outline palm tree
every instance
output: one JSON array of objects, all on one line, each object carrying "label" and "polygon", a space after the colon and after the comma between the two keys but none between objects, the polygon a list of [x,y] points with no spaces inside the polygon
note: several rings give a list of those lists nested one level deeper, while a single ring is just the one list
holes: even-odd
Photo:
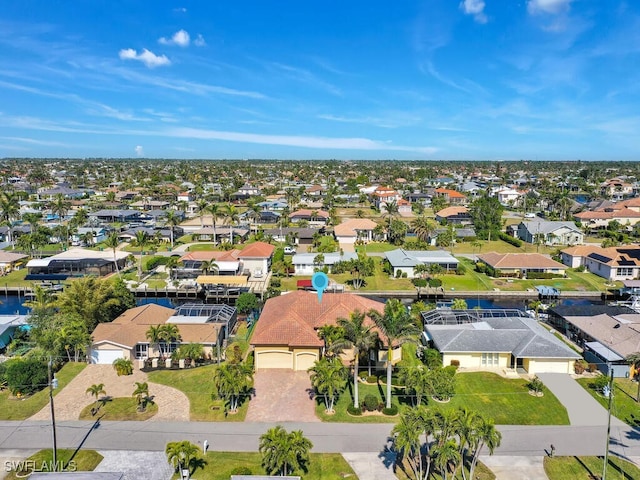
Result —
[{"label": "palm tree", "polygon": [[399,299],[389,299],[385,305],[383,314],[374,309],[369,310],[369,315],[380,330],[386,341],[387,353],[387,390],[386,407],[391,409],[391,380],[393,365],[393,349],[398,347],[407,341],[416,342],[419,331],[413,322],[411,316]]},{"label": "palm tree", "polygon": [[173,276],[173,272],[176,267],[178,266],[179,262],[179,258],[175,256],[170,256],[167,260],[165,264],[165,268],[168,272],[169,278],[169,280],[172,280]]},{"label": "palm tree", "polygon": [[196,206],[200,220],[201,228],[204,228],[204,222],[203,218],[204,214],[207,210],[208,206],[209,205],[207,201],[203,199],[198,200],[198,201]]},{"label": "palm tree", "polygon": [[462,461],[462,468],[463,478],[467,478],[464,469],[464,459],[469,450],[473,447],[477,431],[483,419],[477,412],[472,411],[465,407],[463,407],[458,410],[456,430],[459,441],[459,450]]},{"label": "palm tree", "polygon": [[406,459],[410,467],[414,474],[416,480],[423,480],[424,477],[423,472],[422,449],[420,437],[422,430],[422,420],[417,409],[411,409],[404,412],[401,416],[399,421],[392,430],[391,434],[393,438],[394,447],[400,457]]},{"label": "palm tree", "polygon": [[174,468],[178,472],[184,468],[188,468],[192,474],[198,466],[203,466],[207,463],[201,456],[201,449],[196,445],[188,441],[181,441],[179,442],[170,442],[166,445],[165,452],[168,461]]},{"label": "palm tree", "polygon": [[340,359],[334,357],[330,359],[325,357],[313,363],[315,365],[307,370],[311,373],[310,379],[313,386],[319,394],[324,397],[325,407],[325,413],[334,413],[333,405],[337,396],[344,388],[346,384],[346,370]]},{"label": "palm tree", "polygon": [[268,474],[276,473],[285,476],[299,469],[306,471],[306,467],[309,461],[309,452],[313,446],[312,442],[305,438],[301,430],[288,432],[283,427],[279,425],[270,429],[260,437],[259,452],[263,455],[262,464]]},{"label": "palm tree", "polygon": [[177,325],[171,323],[167,323],[159,326],[160,335],[160,344],[164,344],[167,345],[166,353],[168,353],[172,344],[181,340],[181,336]]},{"label": "palm tree", "polygon": [[86,392],[84,393],[89,394],[90,394],[95,397],[95,404],[94,411],[97,406],[99,400],[99,396],[102,395],[106,395],[106,392],[104,388],[104,383],[99,383],[101,384],[94,384],[87,388]]},{"label": "palm tree", "polygon": [[117,232],[113,231],[105,240],[104,243],[106,247],[112,249],[113,253],[113,258],[117,275],[119,275],[119,269],[117,257],[116,255],[117,249],[120,243],[120,240]]},{"label": "palm tree", "polygon": [[634,372],[633,377],[638,384],[638,389],[636,397],[636,402],[640,402],[640,352],[636,352],[629,355],[625,358],[626,362],[632,367]]},{"label": "palm tree", "polygon": [[389,222],[388,226],[390,230],[392,220],[396,218],[399,214],[399,209],[396,200],[390,200],[384,204],[384,208],[385,210],[382,217],[388,219]]},{"label": "palm tree", "polygon": [[335,341],[332,347],[333,351],[339,351],[350,348],[353,348],[354,364],[353,382],[354,398],[354,408],[359,408],[359,383],[358,381],[360,356],[367,353],[376,346],[378,339],[377,334],[371,325],[365,325],[365,313],[355,310],[350,315],[350,319],[338,318],[336,322],[343,332],[342,338]]},{"label": "palm tree", "polygon": [[253,372],[251,366],[244,364],[233,364],[225,363],[217,368],[214,374],[214,383],[217,392],[220,397],[228,400],[229,408],[230,413],[236,413],[239,405],[240,397],[246,394],[253,381]]},{"label": "palm tree", "polygon": [[152,401],[149,396],[149,387],[147,382],[135,382],[136,387],[131,396],[136,397],[139,412],[144,412],[148,404]]},{"label": "palm tree", "polygon": [[163,354],[161,346],[162,336],[162,325],[151,325],[145,334],[151,345],[156,345],[160,353],[160,356],[163,357]]},{"label": "palm tree", "polygon": [[230,244],[233,245],[233,226],[235,222],[237,222],[239,214],[236,207],[232,204],[228,204],[225,209],[224,215],[226,219],[229,223],[230,232],[229,230],[230,238]]},{"label": "palm tree", "polygon": [[152,242],[147,232],[143,230],[138,230],[132,243],[134,247],[139,247],[140,249],[138,268],[138,276],[139,282],[142,278],[142,262],[144,249]]},{"label": "palm tree", "polygon": [[132,375],[133,371],[133,365],[132,360],[123,358],[119,358],[113,361],[113,366],[118,376],[128,375]]},{"label": "palm tree", "polygon": [[[70,207],[70,204],[68,200],[66,200],[62,194],[57,194],[54,198],[53,202],[51,203],[50,208],[53,214],[58,216],[62,224],[67,213]],[[67,237],[64,241],[65,245],[69,242]]]},{"label": "palm tree", "polygon": [[436,230],[437,226],[434,220],[430,219],[425,216],[422,216],[415,219],[411,224],[411,226],[418,239],[424,242],[428,242],[431,238]]},{"label": "palm tree", "polygon": [[414,393],[415,397],[416,406],[420,406],[422,398],[427,396],[432,391],[433,377],[431,370],[423,365],[419,365],[415,366],[408,366],[400,371],[399,378],[401,382],[405,385],[406,392],[411,391]]},{"label": "palm tree", "polygon": [[474,479],[474,471],[481,451],[485,445],[491,456],[495,449],[500,445],[502,436],[500,432],[495,427],[492,420],[488,420],[481,417],[481,420],[474,433],[470,438],[470,444],[474,452],[469,472],[469,478]]},{"label": "palm tree", "polygon": [[174,210],[167,210],[165,218],[165,226],[169,226],[170,232],[170,240],[171,250],[174,246],[174,227],[180,224],[180,218]]},{"label": "palm tree", "polygon": [[14,242],[12,229],[13,225],[13,221],[19,216],[20,209],[19,198],[17,194],[9,192],[3,192],[0,196],[0,222],[9,227],[8,234],[9,241],[13,246]]},{"label": "palm tree", "polygon": [[447,480],[449,471],[451,466],[453,467],[453,477],[455,477],[455,472],[461,461],[461,456],[458,450],[458,446],[454,438],[448,438],[440,444],[435,445],[433,448],[433,454],[435,458],[434,463],[436,467],[441,471],[443,480]]},{"label": "palm tree", "polygon": [[201,262],[200,268],[202,272],[206,275],[212,271],[217,272],[219,271],[219,266],[213,261],[214,260],[210,261],[205,260]]},{"label": "palm tree", "polygon": [[334,325],[328,324],[320,327],[317,330],[318,337],[323,340],[324,344],[324,349],[323,354],[328,357],[333,357],[337,352],[333,348],[334,343],[339,340],[345,335],[341,327]]},{"label": "palm tree", "polygon": [[217,242],[216,236],[216,232],[217,218],[220,216],[221,212],[221,206],[218,204],[213,204],[209,205],[206,210],[212,215],[213,238],[213,243],[216,244]]}]

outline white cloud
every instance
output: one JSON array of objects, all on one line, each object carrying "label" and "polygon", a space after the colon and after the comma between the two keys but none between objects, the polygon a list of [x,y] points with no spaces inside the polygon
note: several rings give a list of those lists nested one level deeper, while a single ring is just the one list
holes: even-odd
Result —
[{"label": "white cloud", "polygon": [[142,146],[139,145],[134,148],[134,150],[135,152],[138,157],[143,157],[144,155],[144,151]]},{"label": "white cloud", "polygon": [[533,15],[546,13],[547,14],[557,14],[565,12],[569,9],[570,5],[573,0],[528,0],[527,7],[529,14]]},{"label": "white cloud", "polygon": [[187,12],[187,8],[183,7],[178,7],[180,8],[174,8],[173,11],[177,13],[185,13]]},{"label": "white cloud", "polygon": [[199,33],[194,41],[194,45],[198,47],[202,47],[206,46],[206,43],[204,37],[200,34]]},{"label": "white cloud", "polygon": [[160,66],[166,66],[171,64],[171,62],[164,54],[159,56],[155,54],[147,49],[143,49],[141,53],[139,53],[134,49],[122,49],[119,53],[119,58],[123,60],[135,60],[140,61],[145,64],[149,68],[154,68]]},{"label": "white cloud", "polygon": [[460,3],[460,7],[465,14],[473,16],[475,21],[483,24],[487,22],[487,17],[484,12],[485,4],[484,0],[464,0]]},{"label": "white cloud", "polygon": [[162,37],[157,41],[161,44],[166,45],[174,45],[182,47],[188,47],[190,43],[190,36],[188,32],[182,29],[173,34],[171,38]]}]

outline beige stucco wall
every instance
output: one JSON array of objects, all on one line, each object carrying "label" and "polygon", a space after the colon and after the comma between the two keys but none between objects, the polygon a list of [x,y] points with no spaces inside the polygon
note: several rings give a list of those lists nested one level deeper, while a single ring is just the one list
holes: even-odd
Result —
[{"label": "beige stucco wall", "polygon": [[478,352],[467,353],[466,351],[462,353],[447,353],[443,354],[443,366],[450,366],[452,360],[456,360],[460,362],[460,368],[480,369],[493,370],[503,369],[508,367],[510,362],[510,353],[499,353],[498,365],[484,366],[482,364],[482,353]]}]

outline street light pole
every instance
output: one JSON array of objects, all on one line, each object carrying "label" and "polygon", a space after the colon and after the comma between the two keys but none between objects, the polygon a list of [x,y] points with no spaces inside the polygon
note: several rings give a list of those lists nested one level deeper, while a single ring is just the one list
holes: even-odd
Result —
[{"label": "street light pole", "polygon": [[605,452],[603,469],[602,480],[606,480],[606,475],[608,462],[609,450],[610,435],[611,423],[611,413],[613,397],[613,378],[614,372],[613,365],[609,364],[610,371],[609,388],[608,416],[607,434],[606,437],[606,447]]},{"label": "street light pole", "polygon": [[57,386],[57,379],[54,378],[52,372],[52,359],[50,356],[48,364],[48,380],[49,388],[50,408],[52,424],[53,453],[53,472],[57,471],[57,440],[56,435],[55,416],[53,395],[53,391]]}]

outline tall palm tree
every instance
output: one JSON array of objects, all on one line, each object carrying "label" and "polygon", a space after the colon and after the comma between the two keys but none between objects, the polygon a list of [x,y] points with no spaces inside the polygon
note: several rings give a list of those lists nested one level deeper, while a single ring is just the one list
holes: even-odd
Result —
[{"label": "tall palm tree", "polygon": [[160,338],[161,342],[167,345],[166,353],[169,353],[170,347],[172,343],[179,342],[181,338],[180,332],[176,324],[167,323],[160,326]]},{"label": "tall palm tree", "polygon": [[169,277],[169,281],[173,279],[173,275],[174,269],[178,266],[179,262],[179,258],[175,256],[172,256],[167,259],[165,266],[165,268],[168,272]]},{"label": "tall palm tree", "polygon": [[170,232],[170,240],[171,250],[174,246],[174,227],[180,224],[180,218],[174,210],[167,210],[165,218],[165,226],[169,226]]},{"label": "tall palm tree", "polygon": [[436,222],[432,219],[425,216],[420,216],[411,222],[411,226],[416,236],[420,241],[427,242],[431,239],[436,230],[437,226]]},{"label": "tall palm tree", "polygon": [[286,476],[298,469],[306,470],[306,466],[309,461],[309,452],[314,445],[308,439],[304,437],[301,430],[289,432],[287,432],[282,426],[278,425],[270,429],[260,437],[259,451],[263,456],[262,464],[268,474],[274,473]]},{"label": "tall palm tree", "polygon": [[181,441],[179,442],[170,442],[166,444],[165,452],[168,461],[174,468],[177,472],[187,467],[192,474],[197,467],[206,463],[201,456],[201,449],[196,445],[188,441]]},{"label": "tall palm tree", "polygon": [[117,275],[119,275],[119,269],[118,262],[116,254],[120,241],[118,234],[115,230],[114,232],[110,233],[108,237],[105,239],[104,243],[106,247],[112,249],[113,253],[113,258]]},{"label": "tall palm tree", "polygon": [[495,427],[493,420],[489,420],[482,418],[481,422],[474,434],[471,438],[471,442],[474,452],[469,472],[469,478],[474,479],[474,471],[481,451],[485,445],[491,456],[495,449],[500,445],[502,436],[500,432]]},{"label": "tall palm tree", "polygon": [[636,352],[627,356],[625,359],[629,365],[633,367],[634,374],[633,377],[638,384],[638,389],[636,397],[636,402],[640,402],[640,352]]},{"label": "tall palm tree", "polygon": [[142,412],[146,410],[146,406],[150,403],[149,390],[149,386],[147,382],[135,382],[136,387],[132,394],[132,396],[136,398],[138,409]]},{"label": "tall palm tree", "polygon": [[142,278],[142,262],[144,249],[152,242],[147,232],[143,230],[137,230],[132,245],[140,248],[139,260],[138,265],[138,276],[139,282]]},{"label": "tall palm tree", "polygon": [[388,226],[390,230],[392,220],[397,218],[399,214],[399,208],[396,200],[390,200],[385,203],[384,209],[383,218],[387,218],[389,223]]},{"label": "tall palm tree", "polygon": [[200,218],[201,228],[204,228],[204,223],[203,218],[204,214],[207,210],[209,205],[207,201],[203,199],[199,199],[197,202],[196,207]]},{"label": "tall palm tree", "polygon": [[354,408],[359,408],[359,383],[358,381],[360,356],[367,353],[376,346],[378,339],[377,333],[373,330],[373,325],[365,325],[365,313],[355,310],[350,315],[350,319],[340,318],[337,319],[337,324],[342,330],[343,334],[342,338],[335,341],[332,346],[332,350],[338,352],[344,349],[353,348],[354,364],[353,380],[354,400]]},{"label": "tall palm tree", "polygon": [[308,369],[311,374],[310,379],[313,386],[319,394],[323,396],[326,408],[325,412],[330,413],[334,413],[333,405],[338,394],[345,388],[347,375],[346,370],[340,359],[335,357],[331,359],[324,357],[314,363],[314,366]]},{"label": "tall palm tree", "polygon": [[12,229],[14,220],[19,216],[20,209],[19,198],[17,194],[10,192],[3,192],[0,195],[0,222],[9,227],[8,234],[9,242],[14,246],[14,241]]},{"label": "tall palm tree", "polygon": [[447,480],[450,468],[453,467],[453,474],[452,478],[455,478],[455,472],[461,461],[461,456],[458,450],[458,446],[454,438],[448,438],[440,444],[435,445],[433,448],[433,454],[435,458],[434,463],[436,467],[441,471],[443,480]]},{"label": "tall palm tree", "polygon": [[214,245],[217,243],[216,232],[217,219],[222,214],[221,205],[213,203],[208,206],[206,210],[212,215],[213,238]]},{"label": "tall palm tree", "polygon": [[233,225],[237,222],[239,213],[236,207],[232,204],[228,204],[225,209],[224,213],[226,221],[228,221],[230,230],[229,235],[230,233],[230,244],[233,245]]},{"label": "tall palm tree", "polygon": [[391,409],[391,380],[393,365],[393,349],[400,346],[406,342],[416,342],[419,331],[413,322],[411,316],[399,299],[389,299],[385,305],[383,314],[374,309],[369,310],[369,315],[380,330],[385,340],[387,351],[387,389],[386,407]]},{"label": "tall palm tree", "polygon": [[219,366],[214,373],[214,385],[219,396],[228,400],[229,408],[230,413],[236,413],[238,408],[241,396],[245,395],[253,382],[253,372],[251,366],[244,364],[232,364],[226,363]]},{"label": "tall palm tree", "polygon": [[[64,219],[70,207],[70,202],[61,194],[56,194],[50,206],[50,208],[53,214],[58,216],[62,225],[64,223]],[[64,238],[64,245],[68,244],[68,238]]]},{"label": "tall palm tree", "polygon": [[413,473],[416,480],[422,480],[426,477],[423,473],[422,448],[420,436],[422,432],[422,420],[417,409],[409,409],[402,414],[399,421],[392,430],[391,434],[393,438],[394,447],[400,457],[406,459]]},{"label": "tall palm tree", "polygon": [[151,325],[147,331],[145,335],[149,341],[152,347],[155,345],[160,353],[160,356],[163,357],[163,354],[161,346],[162,336],[162,328],[161,330],[162,325]]}]

